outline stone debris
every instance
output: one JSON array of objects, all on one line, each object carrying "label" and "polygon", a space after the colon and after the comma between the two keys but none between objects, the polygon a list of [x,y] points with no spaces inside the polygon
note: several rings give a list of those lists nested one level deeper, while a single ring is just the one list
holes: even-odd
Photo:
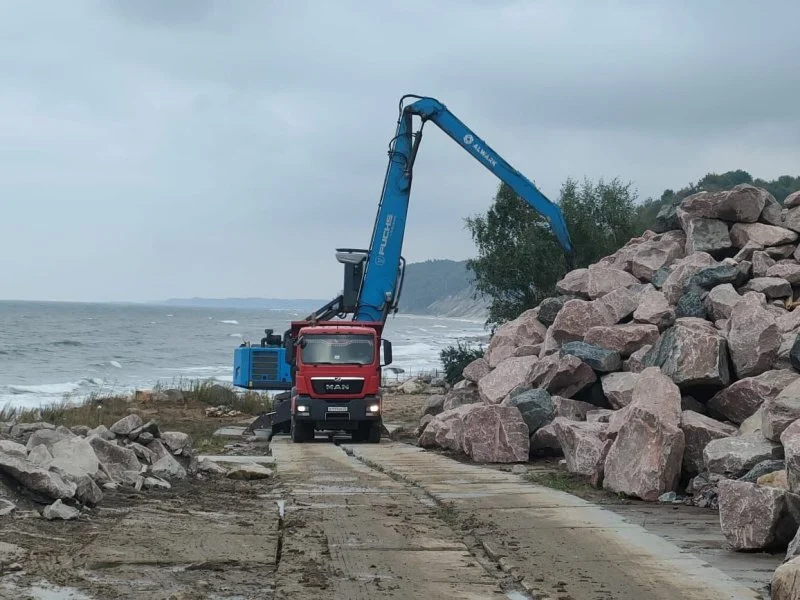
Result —
[{"label": "stone debris", "polygon": [[237,464],[230,470],[228,472],[226,476],[231,479],[242,480],[255,480],[271,478],[274,474],[273,470],[255,463],[249,463],[245,464]]},{"label": "stone debris", "polygon": [[[45,498],[53,502],[40,511],[45,519],[71,520],[80,515],[82,506],[93,507],[102,503],[105,494],[118,490],[132,489],[139,491],[171,490],[171,482],[201,473],[205,476],[228,476],[229,470],[211,461],[198,461],[194,454],[191,437],[181,432],[161,432],[155,420],[144,423],[138,415],[132,413],[109,427],[76,426],[69,429],[46,423],[18,424],[0,424],[0,473],[8,480],[13,480],[34,502],[41,503]],[[13,502],[0,497],[0,517],[7,516],[17,509]]]},{"label": "stone debris", "polygon": [[54,520],[58,519],[63,520],[72,520],[80,516],[80,510],[65,504],[59,499],[52,504],[44,508],[42,515],[46,520]]},{"label": "stone debris", "polygon": [[207,407],[205,410],[205,415],[208,417],[236,417],[241,416],[245,414],[238,410],[222,405],[212,407]]}]

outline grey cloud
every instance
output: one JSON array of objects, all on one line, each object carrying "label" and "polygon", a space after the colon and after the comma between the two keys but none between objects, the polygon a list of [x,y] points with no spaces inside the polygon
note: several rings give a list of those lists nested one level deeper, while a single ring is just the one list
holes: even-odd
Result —
[{"label": "grey cloud", "polygon": [[[368,244],[401,94],[413,92],[436,96],[553,198],[565,177],[620,177],[634,182],[643,197],[693,181],[708,171],[742,167],[765,178],[798,171],[800,122],[795,106],[800,86],[795,64],[800,48],[794,25],[800,16],[797,2],[526,2],[403,1],[115,1],[85,0],[50,4],[47,12],[20,1],[0,5],[0,71],[4,76],[0,104],[0,204],[0,271],[5,274],[0,297],[137,300],[186,295],[330,296],[341,285],[333,248]],[[487,208],[498,182],[433,126],[428,126],[417,166],[405,244],[407,259],[466,258],[474,251],[462,219]]]}]

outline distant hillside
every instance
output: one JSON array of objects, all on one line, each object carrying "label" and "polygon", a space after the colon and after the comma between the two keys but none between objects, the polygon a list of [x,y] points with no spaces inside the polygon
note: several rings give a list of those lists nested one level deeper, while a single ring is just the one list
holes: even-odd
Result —
[{"label": "distant hillside", "polygon": [[400,312],[414,314],[474,318],[485,318],[487,302],[473,298],[474,290],[471,273],[466,269],[466,261],[438,260],[407,264],[405,280],[400,300]]},{"label": "distant hillside", "polygon": [[[481,319],[485,317],[487,303],[473,298],[474,287],[471,282],[471,275],[466,268],[466,261],[438,260],[431,260],[423,262],[408,264],[400,302],[400,313],[452,317],[475,318]],[[310,313],[327,303],[326,299],[225,298],[172,298],[161,303],[171,306],[211,308],[228,308],[294,310]]]}]

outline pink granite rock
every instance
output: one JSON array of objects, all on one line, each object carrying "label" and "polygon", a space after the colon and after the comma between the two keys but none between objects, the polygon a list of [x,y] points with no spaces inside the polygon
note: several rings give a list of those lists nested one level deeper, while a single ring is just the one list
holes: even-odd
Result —
[{"label": "pink granite rock", "polygon": [[605,434],[607,424],[576,422],[562,417],[554,420],[552,425],[565,458],[569,472],[589,477],[592,485],[598,486],[602,483],[605,459],[612,442]]},{"label": "pink granite rock", "polygon": [[681,421],[681,428],[684,432],[685,446],[683,461],[683,467],[685,472],[692,475],[698,474],[704,470],[704,464],[703,451],[707,444],[712,440],[736,435],[738,431],[736,427],[721,422],[690,410],[682,412]]},{"label": "pink granite rock", "polygon": [[766,204],[769,194],[766,190],[747,184],[740,184],[729,190],[721,191],[703,191],[690,196],[681,201],[680,208],[692,216],[715,219],[720,219],[736,223],[755,223],[759,218]]},{"label": "pink granite rock", "polygon": [[780,263],[768,268],[765,275],[767,277],[773,277],[780,278],[787,281],[792,285],[796,285],[800,284],[800,265],[794,263],[790,264],[786,263]]},{"label": "pink granite rock", "polygon": [[623,357],[627,357],[644,346],[653,344],[659,338],[659,331],[657,325],[645,324],[620,324],[609,326],[601,326],[590,328],[584,339],[585,342],[610,350],[616,351]]},{"label": "pink granite rock", "polygon": [[765,438],[777,442],[784,430],[795,421],[800,418],[800,378],[790,383],[773,398],[767,398],[762,404],[762,432]]},{"label": "pink granite rock", "polygon": [[718,392],[708,401],[708,408],[737,424],[741,424],[749,417],[755,413],[766,399],[775,397],[786,387],[800,377],[796,372],[788,369],[766,371],[758,376],[743,378]]},{"label": "pink granite rock", "polygon": [[580,268],[567,273],[564,278],[556,283],[556,289],[560,294],[567,295],[571,295],[585,298],[589,298],[588,290],[589,274],[589,270],[585,268]]},{"label": "pink granite rock", "polygon": [[681,398],[679,388],[657,368],[649,368],[641,373],[633,391],[633,400],[619,417],[613,414],[608,424],[610,432],[617,430],[616,438],[608,453],[605,464],[604,488],[654,502],[663,493],[676,489],[680,476],[685,441],[683,431],[679,428],[681,416]]},{"label": "pink granite rock", "polygon": [[653,346],[645,346],[633,353],[623,365],[624,371],[629,372],[638,373],[642,371],[646,368],[644,361],[645,357]]},{"label": "pink granite rock", "polygon": [[463,378],[476,383],[491,371],[488,362],[485,358],[481,357],[469,363],[463,370],[462,373]]},{"label": "pink granite rock", "polygon": [[515,388],[527,382],[532,374],[534,366],[540,361],[537,356],[509,358],[504,360],[492,371],[480,379],[478,383],[478,389],[481,399],[488,404],[499,404]]},{"label": "pink granite rock", "polygon": [[532,309],[522,313],[518,318],[504,324],[496,330],[492,337],[488,348],[485,357],[490,367],[494,368],[506,358],[512,357],[517,348],[524,345],[541,344],[544,340],[547,328],[537,320],[538,309]]},{"label": "pink granite rock", "polygon": [[533,368],[529,382],[532,386],[545,389],[552,394],[570,398],[596,380],[596,376],[593,370],[585,363],[575,356],[571,355],[562,356],[555,354],[540,360]]},{"label": "pink granite rock", "polygon": [[641,282],[630,274],[623,270],[598,266],[589,266],[588,285],[588,293],[590,298],[596,299],[601,297],[616,289],[628,287],[639,284]]},{"label": "pink granite rock", "polygon": [[727,338],[728,347],[735,373],[738,378],[755,376],[769,370],[775,362],[782,340],[781,334],[774,316],[762,306],[758,297],[750,294],[746,294],[734,307],[730,316]]},{"label": "pink granite rock", "polygon": [[734,306],[743,298],[734,288],[731,283],[716,286],[712,288],[703,302],[710,316],[713,321],[729,319]]},{"label": "pink granite rock", "polygon": [[794,515],[797,507],[797,497],[782,490],[770,487],[760,487],[753,483],[723,479],[718,483],[720,523],[723,533],[734,550],[743,551],[778,549],[785,549],[797,530],[798,524]]},{"label": "pink granite rock", "polygon": [[736,223],[731,227],[730,234],[734,247],[741,248],[751,241],[766,247],[769,246],[777,246],[792,243],[798,239],[798,235],[796,232],[780,227],[758,223]]},{"label": "pink granite rock", "polygon": [[633,400],[633,392],[636,384],[640,377],[640,373],[626,372],[620,372],[618,373],[611,373],[602,377],[601,381],[603,392],[610,405],[615,409],[620,409],[630,404]]},{"label": "pink granite rock", "polygon": [[654,325],[660,330],[666,329],[675,323],[675,311],[669,304],[664,293],[657,290],[648,290],[639,297],[639,305],[633,315],[634,322]]},{"label": "pink granite rock", "polygon": [[528,461],[530,442],[528,429],[519,410],[510,406],[470,405],[463,415],[463,451],[477,463],[507,463]]},{"label": "pink granite rock", "polygon": [[597,408],[596,406],[585,402],[557,396],[552,396],[552,401],[554,405],[556,417],[562,417],[576,421],[585,421],[587,413]]}]

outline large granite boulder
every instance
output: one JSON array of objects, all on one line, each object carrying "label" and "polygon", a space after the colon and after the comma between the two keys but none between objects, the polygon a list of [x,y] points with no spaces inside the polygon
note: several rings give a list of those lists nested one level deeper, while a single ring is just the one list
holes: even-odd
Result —
[{"label": "large granite boulder", "polygon": [[704,268],[691,277],[686,284],[685,289],[704,290],[710,290],[723,284],[734,283],[738,285],[745,282],[748,276],[742,272],[740,263],[729,264],[723,261],[722,263]]},{"label": "large granite boulder", "polygon": [[463,369],[462,374],[463,378],[474,383],[478,383],[480,379],[489,374],[491,370],[488,361],[483,357],[481,357],[471,362]]},{"label": "large granite boulder", "polygon": [[782,279],[788,282],[792,285],[800,285],[800,265],[793,263],[778,263],[768,268],[765,275],[767,277],[773,277]]},{"label": "large granite boulder", "polygon": [[703,191],[687,197],[680,204],[680,208],[687,213],[695,217],[718,219],[736,223],[755,223],[759,218],[767,202],[767,197],[771,195],[766,190],[747,184],[740,184],[727,191]]},{"label": "large granite boulder", "polygon": [[528,381],[535,366],[539,361],[538,357],[528,355],[528,357],[506,358],[493,371],[481,378],[478,384],[478,389],[481,399],[485,402],[491,404],[499,404],[512,390]]},{"label": "large granite boulder", "polygon": [[785,468],[787,472],[787,477],[790,490],[795,493],[800,493],[800,420],[794,422],[783,431],[780,437],[780,441],[783,447],[785,456]]},{"label": "large granite boulder", "polygon": [[552,400],[555,410],[555,417],[564,417],[576,421],[583,421],[587,420],[587,414],[598,408],[594,405],[583,401],[566,398],[559,396],[553,396]]},{"label": "large granite boulder", "polygon": [[600,266],[589,266],[588,285],[588,294],[591,299],[597,299],[619,288],[624,288],[639,284],[641,282],[632,275],[621,269],[608,268]]},{"label": "large granite boulder", "polygon": [[674,325],[675,317],[675,312],[667,300],[663,292],[654,289],[645,291],[639,298],[639,305],[633,314],[633,318],[636,323],[655,325],[660,331]]},{"label": "large granite boulder", "polygon": [[559,294],[570,296],[577,296],[583,298],[589,298],[588,290],[589,272],[588,268],[581,268],[569,272],[561,280],[556,283],[556,289]]},{"label": "large granite boulder", "polygon": [[720,220],[686,216],[682,221],[687,240],[685,250],[686,254],[697,252],[705,252],[716,254],[732,247],[727,224]]},{"label": "large granite boulder", "polygon": [[745,474],[758,463],[767,460],[782,458],[783,451],[781,446],[767,440],[759,433],[716,439],[709,442],[703,451],[705,470],[730,478],[738,478]]},{"label": "large granite boulder", "polygon": [[609,403],[615,409],[620,409],[630,404],[633,400],[633,392],[636,384],[640,377],[640,373],[625,372],[607,374],[601,378],[603,392]]},{"label": "large granite boulder", "polygon": [[645,281],[651,281],[658,270],[669,266],[677,260],[683,258],[686,239],[685,234],[681,231],[671,231],[634,244],[624,249],[627,264],[623,267],[639,279]]},{"label": "large granite boulder", "polygon": [[419,438],[418,443],[422,448],[430,448],[437,447],[459,452],[463,451],[463,418],[465,413],[476,405],[468,404],[441,413],[434,418],[423,431]]},{"label": "large granite boulder", "polygon": [[483,405],[469,405],[463,416],[463,451],[477,463],[507,463],[528,461],[530,442],[528,429],[519,410],[511,406]]},{"label": "large granite boulder", "polygon": [[[654,502],[661,494],[676,489],[679,481],[685,442],[683,431],[679,428],[681,413],[681,398],[679,388],[657,368],[649,368],[642,372],[634,388],[633,401],[625,409],[613,428],[618,430],[605,462],[605,473],[604,488]],[[609,421],[609,430],[613,426]]]},{"label": "large granite boulder", "polygon": [[644,361],[647,366],[657,366],[679,386],[684,387],[702,385],[722,387],[730,383],[730,374],[728,366],[728,354],[726,340],[713,325],[704,320],[695,318],[682,318],[677,320],[675,325],[664,332],[646,355]]},{"label": "large granite boulder", "polygon": [[762,433],[768,440],[779,441],[784,430],[796,420],[800,418],[800,378],[790,383],[774,397],[766,399],[762,406]]},{"label": "large granite boulder", "polygon": [[529,381],[532,386],[542,388],[554,395],[570,398],[596,381],[596,376],[591,367],[575,356],[569,355],[562,356],[558,354],[553,354],[542,359],[534,366]]},{"label": "large granite boulder", "polygon": [[761,278],[766,276],[770,268],[777,264],[775,259],[770,256],[766,251],[757,251],[753,253],[752,262],[752,277]]},{"label": "large granite boulder", "polygon": [[554,402],[551,396],[546,390],[540,389],[531,389],[518,394],[513,394],[503,402],[503,406],[512,406],[517,408],[521,414],[524,421],[528,428],[529,434],[533,434],[542,427],[548,424],[554,419],[556,415]]},{"label": "large granite boulder", "polygon": [[771,225],[779,226],[783,225],[782,205],[772,195],[767,192],[766,202],[758,221],[764,223]]},{"label": "large granite boulder", "polygon": [[454,388],[448,391],[445,397],[442,407],[442,412],[450,410],[465,405],[478,403],[482,402],[482,400],[477,387],[473,386],[468,386],[461,388]]},{"label": "large granite boulder", "polygon": [[729,319],[734,307],[743,297],[734,289],[732,284],[728,283],[717,286],[710,290],[704,301],[707,312],[713,321],[724,319]]},{"label": "large granite boulder", "polygon": [[734,550],[743,551],[785,549],[799,527],[796,518],[798,507],[798,497],[773,487],[761,487],[752,483],[728,480],[721,480],[718,484],[720,523],[722,531]]},{"label": "large granite boulder", "polygon": [[685,446],[683,461],[683,467],[685,472],[691,475],[697,474],[703,471],[705,466],[703,455],[703,450],[711,440],[734,436],[738,431],[736,427],[715,420],[706,416],[690,410],[683,410],[681,418],[681,428],[684,432]]},{"label": "large granite boulder", "polygon": [[43,444],[50,452],[54,443],[74,437],[74,435],[70,432],[57,429],[44,428],[33,431],[27,439],[26,447],[29,451],[35,447]]},{"label": "large granite boulder", "polygon": [[53,458],[49,466],[58,468],[72,476],[79,477],[84,475],[95,476],[99,468],[99,460],[92,446],[86,439],[78,437],[61,440],[53,445],[51,451]]},{"label": "large granite boulder", "polygon": [[758,277],[752,279],[741,288],[742,292],[752,291],[764,294],[769,299],[792,297],[792,288],[790,283],[784,279],[773,277]]},{"label": "large granite boulder", "polygon": [[790,194],[784,199],[783,203],[783,207],[788,209],[793,207],[800,206],[800,191],[797,191]]},{"label": "large granite boulder", "polygon": [[114,443],[95,436],[90,436],[87,440],[91,446],[103,468],[113,479],[121,483],[132,485],[134,484],[139,473],[140,467],[139,461],[134,451],[128,448],[124,448]]},{"label": "large granite boulder", "polygon": [[698,252],[689,255],[683,259],[676,261],[673,269],[663,284],[661,289],[670,304],[675,305],[680,297],[684,292],[684,287],[691,277],[706,267],[716,264],[714,258],[709,254],[705,252]]},{"label": "large granite boulder", "polygon": [[28,489],[54,499],[67,498],[72,498],[75,494],[77,487],[75,483],[57,473],[38,466],[21,458],[16,455],[0,453],[0,471],[19,482],[22,486]]},{"label": "large granite boulder", "polygon": [[652,346],[648,345],[643,347],[639,350],[631,354],[631,355],[623,364],[623,370],[629,372],[638,373],[642,371],[646,368],[645,362],[645,358],[650,350],[652,349]]},{"label": "large granite boulder", "polygon": [[578,422],[561,417],[554,419],[552,426],[566,461],[566,465],[569,472],[574,473],[588,477],[592,485],[598,486],[602,483],[604,466],[607,454],[612,442],[605,434],[607,424]]},{"label": "large granite boulder", "polygon": [[772,600],[797,600],[800,596],[800,557],[795,557],[778,567],[774,573],[771,581],[770,592]]},{"label": "large granite boulder", "polygon": [[735,382],[715,394],[708,402],[708,408],[736,424],[741,424],[749,417],[755,413],[766,399],[775,397],[785,388],[800,377],[796,372],[786,369],[771,370],[754,377],[748,377]]},{"label": "large granite boulder", "polygon": [[602,325],[613,325],[634,312],[637,307],[638,301],[635,293],[627,288],[619,288],[610,292],[601,298],[593,301],[569,300],[558,314],[548,333],[558,345],[572,341],[581,341],[591,327]]},{"label": "large granite boulder", "polygon": [[[586,334],[584,341],[589,344],[617,352],[622,357],[628,357],[637,350],[646,345],[652,345],[659,338],[659,330],[656,325],[648,324],[617,324],[619,325],[593,327]],[[654,291],[651,293],[663,296],[660,292]]]},{"label": "large granite boulder", "polygon": [[495,331],[489,344],[485,357],[491,368],[495,368],[505,359],[513,356],[515,350],[520,346],[538,344],[543,343],[547,328],[537,319],[538,309],[531,309],[523,313],[515,319],[504,324]]},{"label": "large granite boulder", "polygon": [[730,236],[735,248],[743,248],[749,242],[754,242],[764,247],[781,245],[795,242],[798,238],[798,234],[791,230],[776,226],[759,223],[736,223],[731,227]]},{"label": "large granite boulder", "polygon": [[555,432],[555,427],[553,422],[537,430],[530,438],[530,453],[531,457],[546,456],[557,456],[562,454],[561,447]]},{"label": "large granite boulder", "polygon": [[122,436],[127,436],[130,432],[139,427],[143,424],[142,418],[137,413],[132,413],[114,423],[109,429],[113,433]]},{"label": "large granite boulder", "polygon": [[758,296],[748,293],[734,306],[730,316],[727,339],[729,352],[737,378],[744,378],[758,375],[770,369],[775,361],[782,341],[781,335],[774,316],[762,306]]},{"label": "large granite boulder", "polygon": [[597,372],[606,373],[616,371],[620,369],[622,364],[621,358],[618,352],[585,342],[576,341],[566,343],[561,347],[561,356],[571,355],[577,357]]}]

